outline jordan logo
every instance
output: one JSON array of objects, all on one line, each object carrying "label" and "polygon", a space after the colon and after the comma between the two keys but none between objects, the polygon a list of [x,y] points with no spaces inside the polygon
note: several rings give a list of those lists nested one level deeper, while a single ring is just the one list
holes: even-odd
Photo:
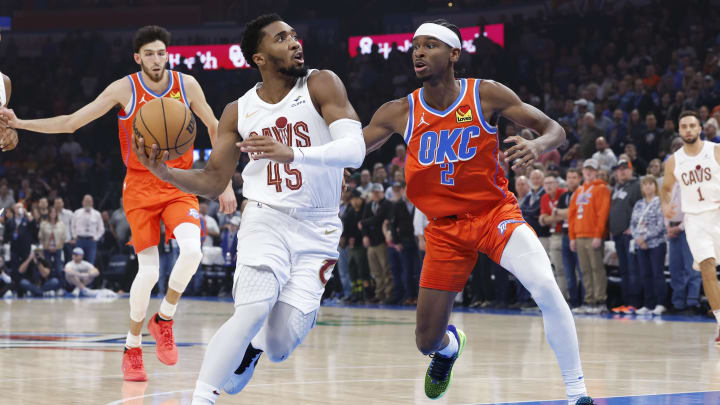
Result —
[{"label": "jordan logo", "polygon": [[417,126],[415,127],[418,127],[423,124],[428,125],[430,124],[428,123],[424,120],[424,111],[421,116],[421,118]]},{"label": "jordan logo", "polygon": [[139,102],[137,103],[140,104],[145,103],[148,101],[145,99],[145,95],[143,93],[143,95]]}]

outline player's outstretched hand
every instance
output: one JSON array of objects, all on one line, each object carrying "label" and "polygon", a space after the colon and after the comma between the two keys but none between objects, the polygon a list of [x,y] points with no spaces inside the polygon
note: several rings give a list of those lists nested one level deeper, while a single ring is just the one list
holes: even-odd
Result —
[{"label": "player's outstretched hand", "polygon": [[267,159],[279,163],[291,163],[294,159],[294,153],[292,149],[286,145],[269,136],[253,136],[235,144],[243,152],[249,153],[252,159]]},{"label": "player's outstretched hand", "polygon": [[12,109],[9,109],[5,107],[0,106],[0,129],[11,128],[18,128],[19,120]]},{"label": "player's outstretched hand", "polygon": [[12,128],[0,128],[0,149],[4,152],[14,150],[18,143],[18,135],[16,130]]},{"label": "player's outstretched hand", "polygon": [[512,169],[515,170],[527,167],[533,163],[539,156],[542,152],[541,147],[535,142],[519,136],[511,136],[504,140],[504,143],[515,143],[515,145],[510,148],[505,152],[506,158],[506,162],[512,162]]},{"label": "player's outstretched hand", "polygon": [[152,145],[150,156],[146,155],[145,150],[144,139],[141,137],[137,139],[134,133],[131,140],[131,145],[138,160],[152,173],[161,180],[166,180],[168,176],[168,168],[165,163],[169,158],[169,152],[167,151],[162,152],[161,158],[158,158],[159,154],[160,153],[156,144]]}]

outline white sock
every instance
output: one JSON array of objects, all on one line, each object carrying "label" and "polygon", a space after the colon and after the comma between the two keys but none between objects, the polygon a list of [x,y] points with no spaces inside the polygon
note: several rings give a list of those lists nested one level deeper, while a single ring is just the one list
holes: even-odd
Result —
[{"label": "white sock", "polygon": [[587,391],[585,386],[583,373],[581,369],[575,369],[571,370],[561,370],[563,379],[566,386],[566,392],[568,399],[568,404],[575,405],[576,401],[580,398],[587,395]]},{"label": "white sock", "polygon": [[177,306],[177,304],[171,304],[166,300],[168,299],[164,298],[161,303],[159,310],[159,314],[161,318],[168,320],[172,319],[175,313]]},{"label": "white sock", "polygon": [[713,313],[716,319],[718,324],[720,324],[720,309],[716,309],[718,310],[713,310]]},{"label": "white sock", "polygon": [[449,341],[448,345],[436,353],[440,355],[447,358],[451,357],[457,353],[458,349],[458,342],[454,334],[450,331],[446,331]]},{"label": "white sock", "polygon": [[142,335],[134,335],[129,331],[127,335],[126,340],[125,346],[129,348],[133,348],[140,347],[141,345]]},{"label": "white sock", "polygon": [[199,380],[196,383],[195,389],[193,393],[192,405],[210,405],[215,404],[215,402],[219,396],[220,389],[219,389]]}]

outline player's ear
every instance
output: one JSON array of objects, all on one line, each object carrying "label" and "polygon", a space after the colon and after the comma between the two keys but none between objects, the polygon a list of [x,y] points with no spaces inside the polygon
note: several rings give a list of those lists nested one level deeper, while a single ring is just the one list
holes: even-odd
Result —
[{"label": "player's ear", "polygon": [[459,60],[461,52],[461,49],[457,48],[453,48],[451,51],[450,56],[450,61],[454,63],[457,63]]},{"label": "player's ear", "polygon": [[141,63],[141,58],[139,53],[134,53],[133,56],[135,61],[139,66]]},{"label": "player's ear", "polygon": [[265,59],[263,55],[259,53],[256,53],[252,55],[252,59],[253,61],[258,67],[264,65],[265,61]]}]

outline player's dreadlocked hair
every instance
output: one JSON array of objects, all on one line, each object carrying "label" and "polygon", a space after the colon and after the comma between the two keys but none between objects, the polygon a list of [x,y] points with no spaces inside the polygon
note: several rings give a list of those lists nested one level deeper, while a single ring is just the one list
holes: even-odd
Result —
[{"label": "player's dreadlocked hair", "polygon": [[150,25],[141,28],[136,32],[133,41],[133,48],[135,53],[139,53],[141,47],[149,43],[159,40],[164,43],[167,48],[171,42],[171,34],[165,29],[159,26],[154,25]]},{"label": "player's dreadlocked hair", "polygon": [[264,34],[262,31],[263,28],[272,23],[278,21],[282,21],[282,18],[276,14],[266,14],[258,17],[248,23],[247,24],[241,40],[241,47],[244,58],[249,65],[257,69],[257,65],[253,62],[252,57],[256,52]]}]

